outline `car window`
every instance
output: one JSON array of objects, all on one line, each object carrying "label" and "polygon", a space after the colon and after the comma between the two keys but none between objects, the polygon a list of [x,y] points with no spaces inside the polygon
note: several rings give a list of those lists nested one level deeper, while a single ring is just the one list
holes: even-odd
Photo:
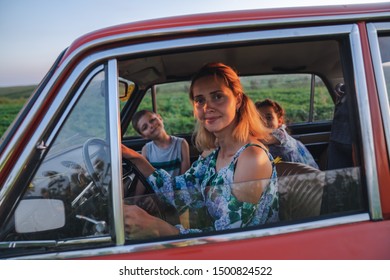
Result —
[{"label": "car window", "polygon": [[[330,95],[321,78],[315,75],[307,74],[283,74],[279,75],[271,75],[244,77],[241,78],[245,91],[252,99],[255,102],[267,98],[277,101],[286,110],[286,122],[289,124],[320,121],[327,121],[332,120],[333,114],[333,108],[334,104]],[[312,96],[312,90],[314,94]]]},{"label": "car window", "polygon": [[387,141],[388,149],[388,153],[390,157],[390,116],[389,118],[390,112],[390,49],[389,51],[390,45],[390,35],[380,36],[378,37],[381,59],[385,82],[385,86],[387,94],[380,92],[380,96],[381,100],[380,101],[383,118],[384,126]]},{"label": "car window", "polygon": [[[206,190],[200,186],[193,186],[189,181],[187,185],[182,184],[180,190],[168,186],[169,180],[165,177],[163,182],[167,183],[160,191],[154,194],[125,198],[123,202],[127,205],[136,205],[158,218],[166,221],[179,229],[185,234],[209,234],[218,231],[252,226],[260,223],[261,211],[257,212],[256,204],[261,204],[265,200],[260,200],[262,193],[266,191],[271,180],[263,180],[227,185],[218,185],[210,187],[206,187]],[[140,235],[128,233],[127,239],[148,238],[153,238],[144,233]],[[177,180],[185,180],[184,177]]]},{"label": "car window", "polygon": [[[179,134],[192,134],[194,130],[195,122],[193,114],[192,105],[189,99],[189,82],[176,82],[174,83],[156,85],[155,88],[156,112],[162,116],[164,121],[164,127],[168,134],[172,135]],[[149,89],[137,108],[137,111],[145,109],[153,111],[152,96],[152,89]],[[138,134],[130,124],[125,134],[127,136],[138,136]]]},{"label": "car window", "polygon": [[[153,90],[149,90],[139,104],[133,104],[137,111],[143,109],[156,110],[164,119],[165,127],[169,134],[193,133],[194,117],[188,95],[190,82],[171,82],[176,76],[172,74],[183,69],[182,65],[187,64],[194,73],[203,62],[220,57],[235,63],[245,92],[254,102],[267,98],[277,100],[286,111],[286,121],[292,128],[289,132],[296,139],[302,142],[312,155],[319,167],[316,171],[310,174],[303,174],[309,171],[296,167],[298,175],[283,172],[284,162],[275,164],[278,170],[278,187],[280,195],[280,222],[299,223],[308,219],[319,220],[367,210],[366,199],[366,184],[364,171],[361,164],[361,149],[359,138],[358,108],[355,103],[355,92],[352,73],[353,69],[349,41],[349,36],[342,38],[315,39],[261,44],[257,42],[249,46],[224,47],[207,50],[191,50],[190,52],[163,54],[157,58],[145,60],[156,62],[155,69],[164,69]],[[180,208],[176,214],[176,222],[188,224],[213,225],[215,220],[194,215],[200,211],[184,211]],[[334,113],[341,96],[337,96],[338,87],[348,88],[348,104],[351,108],[340,116],[343,120],[342,126],[337,126]],[[118,72],[126,74],[126,78],[131,80],[139,74],[138,67],[132,71],[129,65],[140,65],[142,61],[134,61],[121,61]],[[329,150],[330,142],[335,140],[334,135],[341,131],[347,134],[351,128],[350,141],[341,143],[341,150]],[[328,161],[336,155],[344,156],[344,151],[351,160],[336,167],[328,168]],[[295,66],[296,72],[278,66],[286,60]],[[129,147],[141,147],[147,142],[132,142],[130,138],[126,143]],[[237,57],[245,57],[246,60],[229,60],[232,53]],[[263,60],[264,64],[258,63],[248,64],[247,60]],[[180,77],[190,78],[192,74],[184,71]],[[201,63],[194,62],[194,57],[205,60]],[[305,68],[300,67],[303,60],[308,64]],[[210,209],[202,208],[206,213],[210,214]],[[181,195],[171,191],[170,196]],[[165,65],[158,65],[162,60]],[[156,106],[152,105],[155,97]],[[184,222],[182,215],[187,218]],[[157,197],[164,197],[163,193]],[[310,59],[306,60],[309,53]],[[145,72],[150,68],[145,67]],[[163,85],[161,80],[166,81]]]},{"label": "car window", "polygon": [[385,77],[388,97],[389,102],[390,104],[390,36],[382,36],[378,38],[379,42],[380,49],[382,62],[382,65]]},{"label": "car window", "polygon": [[[286,111],[286,120],[288,124],[332,120],[334,104],[330,95],[321,78],[315,75],[305,74],[287,74],[283,75],[273,75],[241,77],[242,83],[246,94],[255,102],[262,99],[269,98],[279,101]],[[156,111],[163,116],[166,131],[170,134],[193,134],[195,124],[193,113],[192,106],[188,96],[189,90],[190,82],[177,82],[175,83],[163,84],[155,86],[156,92],[156,102],[157,106]],[[153,111],[152,100],[152,90],[149,89],[139,105],[137,110],[147,109]],[[126,132],[125,136],[136,136],[138,135],[130,125]]]},{"label": "car window", "polygon": [[49,147],[34,176],[28,185],[21,201],[13,217],[2,235],[7,234],[5,240],[38,240],[46,239],[55,240],[93,236],[107,235],[110,224],[108,217],[108,210],[111,175],[109,149],[106,139],[108,134],[107,109],[105,79],[105,71],[100,71],[87,79],[77,92],[80,96],[58,132],[53,143]]},{"label": "car window", "polygon": [[[272,221],[264,224],[256,215],[255,205],[259,204],[263,195],[268,189],[271,182],[276,184],[279,194],[279,211],[278,215],[282,223],[326,216],[360,211],[364,210],[363,186],[359,167],[322,171],[295,164],[277,163],[276,168],[281,176],[274,181],[264,180],[209,187],[204,196],[202,189],[195,186],[181,188],[180,190],[170,188],[167,178],[164,179],[167,184],[163,186],[159,192],[145,195],[125,197],[124,205],[136,205],[152,215],[167,222],[173,226],[181,228],[184,236],[194,234],[212,234],[228,230],[244,230],[256,227],[264,227],[275,226]],[[127,240],[142,239],[153,239],[156,237],[145,232],[134,232],[126,233]],[[250,199],[238,199],[249,193],[251,194]],[[220,196],[217,200],[212,198]],[[220,189],[225,191],[219,193]]]},{"label": "car window", "polygon": [[172,83],[160,85],[156,86],[156,90],[157,112],[162,115],[164,120],[165,126],[167,133],[172,134],[186,133],[189,134],[193,133],[194,129],[195,122],[193,112],[192,105],[189,98],[189,92],[190,82],[175,82],[177,83]]}]

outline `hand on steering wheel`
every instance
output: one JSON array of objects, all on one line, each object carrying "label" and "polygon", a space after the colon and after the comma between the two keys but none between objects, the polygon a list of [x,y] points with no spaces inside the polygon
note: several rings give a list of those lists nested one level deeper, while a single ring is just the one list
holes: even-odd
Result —
[{"label": "hand on steering wheel", "polygon": [[[135,164],[130,160],[123,158],[124,163],[126,171],[123,172],[123,179],[125,199],[128,199],[129,204],[133,204],[138,206],[150,214],[159,218],[165,220],[165,216],[164,212],[160,209],[164,206],[162,201],[159,200],[156,196],[152,188],[145,177]],[[138,184],[142,184],[145,189],[145,193],[143,195],[135,196],[136,190]]]}]

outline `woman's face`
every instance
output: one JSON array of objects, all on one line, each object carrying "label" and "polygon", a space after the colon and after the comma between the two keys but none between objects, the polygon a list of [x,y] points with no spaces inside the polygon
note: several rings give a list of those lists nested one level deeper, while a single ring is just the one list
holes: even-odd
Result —
[{"label": "woman's face", "polygon": [[265,122],[265,126],[271,129],[275,129],[279,127],[282,124],[280,119],[278,117],[272,106],[265,106],[258,109],[262,117]]},{"label": "woman's face", "polygon": [[217,133],[230,126],[233,126],[236,115],[236,111],[240,104],[240,100],[235,97],[231,89],[225,85],[225,84],[222,78],[211,76],[207,76],[201,78],[196,81],[193,87],[193,102],[195,115],[208,131],[212,133]]}]

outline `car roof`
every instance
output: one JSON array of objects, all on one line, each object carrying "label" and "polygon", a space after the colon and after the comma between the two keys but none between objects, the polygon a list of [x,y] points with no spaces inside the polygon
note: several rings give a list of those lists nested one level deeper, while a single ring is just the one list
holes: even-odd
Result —
[{"label": "car roof", "polygon": [[[63,57],[62,61],[82,46],[91,44],[91,42],[97,41],[101,42],[105,39],[110,40],[113,36],[117,36],[121,34],[132,34],[143,33],[150,36],[152,32],[161,32],[159,36],[163,35],[162,30],[174,28],[180,28],[211,25],[216,26],[220,24],[233,23],[249,24],[249,22],[258,21],[266,21],[270,23],[278,21],[287,23],[291,23],[291,20],[302,21],[305,19],[311,21],[319,20],[324,21],[334,21],[338,19],[342,21],[350,20],[360,18],[368,18],[374,14],[383,13],[383,17],[389,17],[390,9],[390,3],[377,3],[375,4],[341,5],[306,7],[279,8],[269,9],[244,10],[186,15],[139,21],[113,26],[98,30],[84,35],[73,42],[67,50]],[[152,34],[155,36],[159,34]]]},{"label": "car roof", "polygon": [[[198,43],[203,41],[197,36],[206,36],[214,34],[231,34],[241,32],[267,30],[277,27],[283,29],[309,26],[342,24],[355,23],[362,20],[376,21],[390,17],[390,3],[380,4],[342,5],[333,6],[303,7],[234,11],[177,16],[134,22],[105,28],[86,34],[75,41],[66,51],[60,63],[64,63],[67,67],[96,51],[102,51],[117,47],[126,47],[147,42],[153,42],[181,38],[191,38]],[[130,59],[122,58],[118,63],[120,77],[131,81],[145,89],[153,85],[172,82],[189,80],[198,69],[207,62],[218,61],[229,65],[236,69],[241,76],[294,73],[306,73],[315,74],[323,79],[324,83],[330,88],[343,81],[342,67],[339,52],[339,43],[334,40],[321,40],[300,42],[293,38],[288,42],[281,44],[268,44],[239,46],[227,45],[205,49],[188,47],[180,50],[176,45],[172,43],[170,52],[148,54],[148,58],[134,58]],[[144,50],[145,46],[141,46],[138,50]]]}]

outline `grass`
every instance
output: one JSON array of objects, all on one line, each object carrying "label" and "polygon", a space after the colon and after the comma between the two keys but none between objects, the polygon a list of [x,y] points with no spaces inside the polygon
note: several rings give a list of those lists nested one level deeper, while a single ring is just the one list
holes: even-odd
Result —
[{"label": "grass", "polygon": [[[266,98],[270,98],[278,101],[285,110],[288,123],[308,122],[310,97],[310,75],[278,75],[276,79],[275,76],[266,76],[251,78],[241,78],[245,92],[254,102]],[[169,134],[184,133],[192,133],[195,123],[192,111],[192,106],[188,99],[189,83],[175,83],[157,87],[157,92],[158,112],[163,116],[166,129]],[[36,86],[20,86],[16,87],[6,87],[0,88],[0,135],[3,135],[31,94],[35,90]],[[316,80],[315,95],[315,99],[314,121],[321,120],[330,120],[333,116],[333,103],[327,90],[321,82]],[[138,110],[143,109],[150,109],[151,104],[150,95],[146,95]],[[130,126],[125,135],[138,135]],[[84,119],[80,118],[74,123],[82,123]],[[94,116],[93,112],[86,116],[88,117]]]},{"label": "grass", "polygon": [[3,135],[6,130],[15,118],[26,102],[34,90],[35,90],[36,86],[19,86],[15,87],[0,87],[0,135]]}]

